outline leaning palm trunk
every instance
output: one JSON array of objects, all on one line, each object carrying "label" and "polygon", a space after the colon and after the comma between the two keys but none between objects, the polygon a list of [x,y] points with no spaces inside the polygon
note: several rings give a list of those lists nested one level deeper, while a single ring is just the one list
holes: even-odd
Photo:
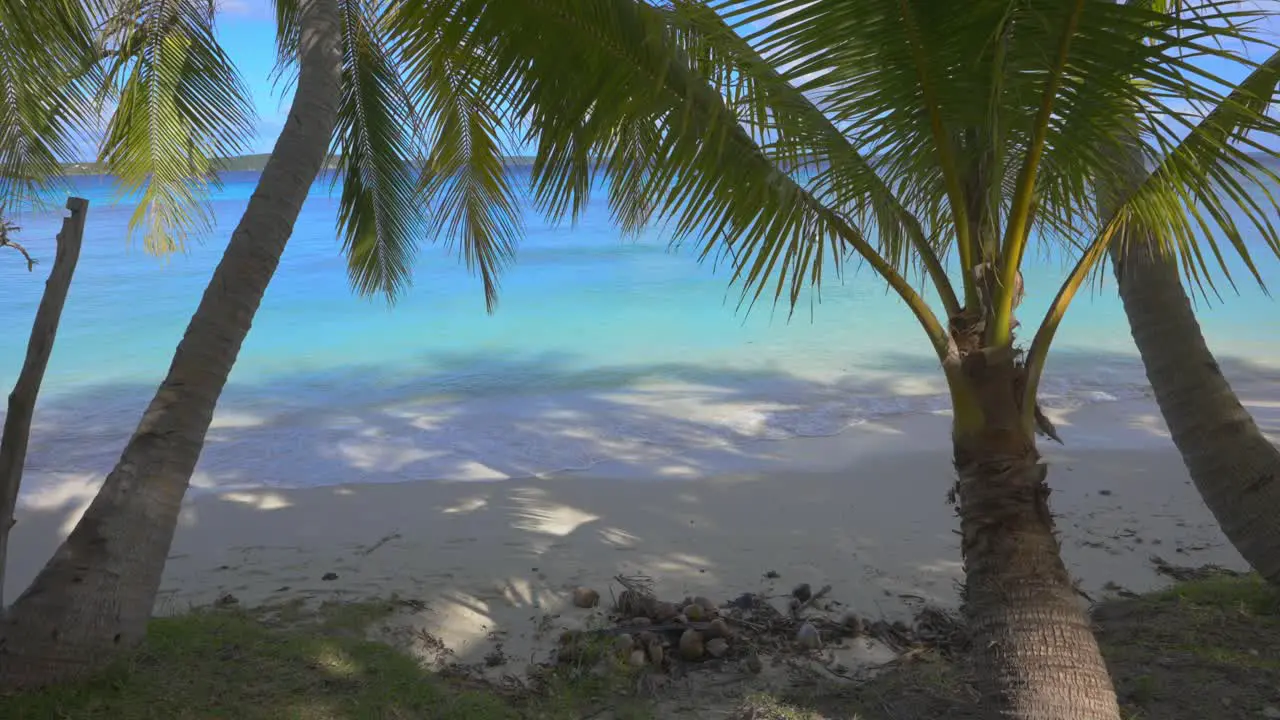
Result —
[{"label": "leaning palm trunk", "polygon": [[340,96],[342,68],[336,0],[302,0],[300,72],[291,112],[248,206],[177,349],[169,371],[117,464],[75,529],[0,622],[0,684],[11,687],[33,687],[75,677],[99,668],[144,637],[184,496],[219,397],[332,138]]},{"label": "leaning palm trunk", "polygon": [[1133,335],[1163,417],[1193,480],[1227,537],[1248,563],[1267,580],[1280,585],[1280,451],[1268,441],[1236,397],[1205,342],[1188,297],[1180,281],[1176,264],[1136,243],[1124,249],[1112,249],[1120,293]]},{"label": "leaning palm trunk", "polygon": [[1026,720],[1115,720],[1120,716],[1112,683],[1084,609],[1062,561],[1048,504],[1047,467],[1040,462],[1033,434],[1025,429],[1018,397],[1022,373],[1010,351],[976,351],[959,361],[949,374],[964,378],[981,413],[958,413],[954,434],[954,459],[958,475],[955,496],[958,503],[966,578],[963,609],[972,633],[975,671],[984,705],[998,716]]}]

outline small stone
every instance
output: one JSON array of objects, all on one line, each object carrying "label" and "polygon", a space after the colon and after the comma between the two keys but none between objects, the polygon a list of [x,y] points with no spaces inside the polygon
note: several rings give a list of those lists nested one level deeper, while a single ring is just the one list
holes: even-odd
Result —
[{"label": "small stone", "polygon": [[339,576],[333,572],[327,572],[321,576],[322,581],[330,581],[337,580]]},{"label": "small stone", "polygon": [[600,601],[600,596],[598,592],[593,589],[582,587],[574,588],[573,595],[573,602],[576,607],[584,609],[589,609],[598,606]]},{"label": "small stone", "polygon": [[708,641],[705,646],[707,654],[714,658],[722,658],[728,652],[729,646],[727,641],[721,638],[715,638]]},{"label": "small stone", "polygon": [[689,622],[699,622],[706,620],[706,610],[699,604],[691,603],[683,609],[683,613]]},{"label": "small stone", "polygon": [[657,602],[652,604],[651,609],[651,619],[657,623],[664,623],[672,621],[678,615],[680,611],[673,603],[665,602]]},{"label": "small stone", "polygon": [[753,674],[759,674],[763,668],[763,664],[757,652],[751,651],[747,656],[744,663],[747,670]]},{"label": "small stone", "polygon": [[802,603],[808,601],[812,596],[811,586],[807,583],[803,583],[792,589],[792,596]]},{"label": "small stone", "polygon": [[710,614],[714,614],[719,610],[716,604],[708,598],[704,596],[698,596],[693,598],[692,603],[700,606]]},{"label": "small stone", "polygon": [[780,574],[773,570],[769,570],[764,573],[764,577],[767,579],[776,579],[780,578]]},{"label": "small stone", "polygon": [[822,648],[822,642],[820,634],[816,627],[806,621],[799,628],[796,635],[796,640],[800,647],[805,650],[817,650]]},{"label": "small stone", "polygon": [[850,612],[845,614],[841,621],[843,625],[849,632],[855,636],[862,636],[866,631],[864,622],[861,617],[854,613]]},{"label": "small stone", "polygon": [[1268,720],[1280,720],[1280,710],[1272,706],[1266,706],[1262,711],[1261,715]]},{"label": "small stone", "polygon": [[721,618],[715,618],[709,625],[705,631],[707,638],[728,638],[732,635],[732,630],[726,621]]},{"label": "small stone", "polygon": [[647,662],[646,654],[644,650],[636,649],[629,654],[628,662],[633,667],[644,667]]},{"label": "small stone", "polygon": [[648,644],[647,649],[649,662],[656,667],[661,667],[664,659],[664,649],[661,642],[656,640]]},{"label": "small stone", "polygon": [[239,599],[229,592],[215,599],[215,606],[224,607],[235,605],[239,603]]},{"label": "small stone", "polygon": [[637,645],[646,648],[655,643],[660,643],[658,637],[653,633],[646,631],[642,631],[636,637],[636,641]]},{"label": "small stone", "polygon": [[643,616],[638,616],[640,617],[631,618],[626,621],[625,625],[633,627],[646,627],[652,625],[652,621],[650,618]]},{"label": "small stone", "polygon": [[704,646],[703,639],[700,633],[692,629],[688,629],[681,636],[679,642],[679,649],[681,658],[687,661],[692,661],[700,659],[704,653]]},{"label": "small stone", "polygon": [[625,656],[631,652],[634,648],[634,638],[629,634],[624,633],[615,637],[614,644],[615,650],[619,656]]}]

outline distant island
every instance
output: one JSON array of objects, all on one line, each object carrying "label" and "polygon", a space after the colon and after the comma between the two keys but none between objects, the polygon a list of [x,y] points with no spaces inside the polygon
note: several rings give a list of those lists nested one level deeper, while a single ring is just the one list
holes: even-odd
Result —
[{"label": "distant island", "polygon": [[[219,159],[217,163],[220,172],[250,171],[259,171],[263,170],[270,154],[268,153],[242,155]],[[86,175],[99,175],[106,174],[103,163],[97,162],[80,162],[63,164],[64,173],[71,176]],[[527,166],[532,165],[534,158],[530,156],[510,156],[505,159],[510,166]],[[336,165],[336,160],[331,160],[326,163],[325,169],[334,169]]]},{"label": "distant island", "polygon": [[[250,171],[260,172],[265,166],[269,153],[241,155],[222,159],[218,163],[220,172]],[[98,162],[82,162],[63,164],[64,173],[71,176],[88,175],[105,175],[103,164]],[[534,161],[534,156],[507,156],[506,161],[510,167],[530,167]],[[1267,165],[1275,165],[1274,160],[1262,153],[1250,153],[1250,156],[1262,161]],[[337,165],[333,159],[326,163],[325,169],[334,169]]]}]

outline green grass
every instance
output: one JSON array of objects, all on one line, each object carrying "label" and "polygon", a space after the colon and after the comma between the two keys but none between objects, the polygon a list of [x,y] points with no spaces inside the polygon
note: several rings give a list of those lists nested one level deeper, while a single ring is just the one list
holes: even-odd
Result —
[{"label": "green grass", "polygon": [[1259,622],[1269,624],[1280,620],[1280,593],[1255,574],[1241,576],[1220,575],[1181,583],[1169,589],[1149,596],[1147,601],[1158,604],[1175,603],[1190,611],[1232,612],[1247,616]]},{"label": "green grass", "polygon": [[[824,720],[823,715],[783,702],[772,696],[763,694],[754,694],[746,698],[739,707],[739,717],[750,718],[754,720]],[[858,720],[858,716],[854,716],[851,720]]]},{"label": "green grass", "polygon": [[309,612],[292,603],[249,613],[235,609],[199,610],[183,616],[153,620],[146,643],[136,656],[92,681],[0,698],[0,716],[8,720],[403,720],[502,720],[524,718],[577,718],[578,704],[587,701],[586,689],[567,686],[564,699],[535,699],[520,705],[496,693],[464,686],[424,671],[414,659],[383,643],[363,639],[364,629],[394,609],[393,603],[328,604]]}]

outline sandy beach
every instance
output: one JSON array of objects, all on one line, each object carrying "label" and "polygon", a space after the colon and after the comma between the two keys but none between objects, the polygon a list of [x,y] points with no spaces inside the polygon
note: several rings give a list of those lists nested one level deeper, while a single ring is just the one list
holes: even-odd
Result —
[{"label": "sandy beach", "polygon": [[[556,640],[546,629],[588,623],[591,613],[571,607],[574,586],[595,587],[607,598],[613,575],[648,575],[660,596],[704,595],[720,600],[748,591],[784,595],[797,583],[833,586],[830,597],[863,616],[905,617],[922,601],[954,606],[961,569],[953,510],[945,501],[951,478],[945,413],[863,424],[837,436],[758,443],[742,450],[742,472],[700,474],[698,458],[687,455],[644,469],[622,463],[538,479],[352,484],[293,490],[206,492],[189,497],[169,560],[157,613],[176,612],[230,595],[243,604],[398,596],[426,607],[413,621],[442,641],[457,662],[477,663],[499,644],[508,658],[542,660]],[[1094,404],[1055,416],[1066,445],[1043,443],[1066,560],[1084,592],[1096,598],[1120,588],[1141,593],[1165,582],[1151,564],[1154,555],[1176,565],[1243,566],[1198,496],[1150,400]],[[12,546],[10,593],[20,591],[75,521],[95,489],[90,482],[25,495]],[[1273,437],[1280,433],[1280,406],[1261,386],[1242,393],[1255,417]]]}]

